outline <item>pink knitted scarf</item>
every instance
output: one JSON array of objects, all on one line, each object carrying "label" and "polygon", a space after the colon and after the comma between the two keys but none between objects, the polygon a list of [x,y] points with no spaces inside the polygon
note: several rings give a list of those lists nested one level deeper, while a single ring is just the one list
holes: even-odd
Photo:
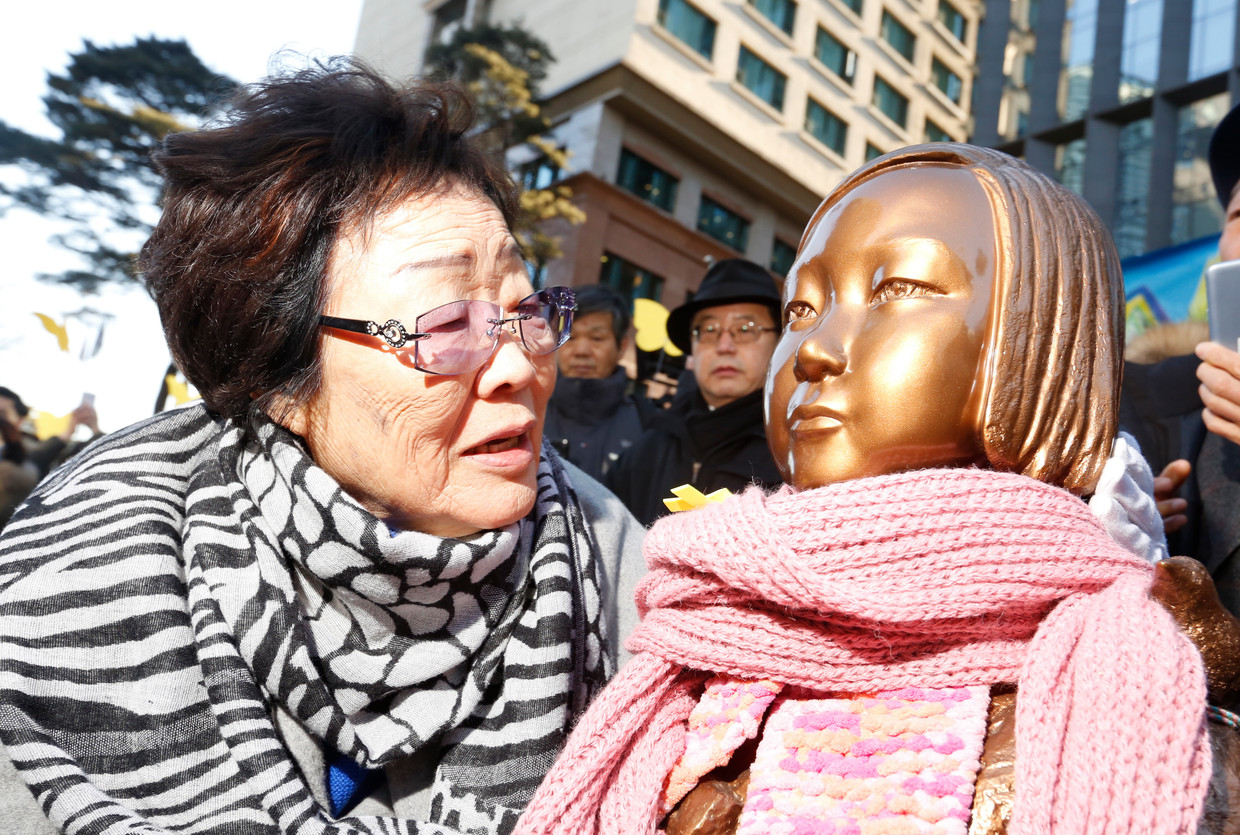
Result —
[{"label": "pink knitted scarf", "polygon": [[1197,652],[1161,605],[1147,597],[1153,569],[1110,539],[1081,500],[1060,489],[1018,475],[954,468],[883,476],[799,492],[786,488],[768,497],[755,488],[727,501],[663,519],[649,532],[644,549],[650,570],[636,594],[644,620],[627,645],[638,654],[588,710],[518,825],[517,833],[655,833],[660,796],[670,770],[683,752],[686,720],[711,673],[781,681],[829,693],[1018,682],[1016,801],[1011,833],[1186,833],[1195,831],[1210,773],[1204,672]]}]

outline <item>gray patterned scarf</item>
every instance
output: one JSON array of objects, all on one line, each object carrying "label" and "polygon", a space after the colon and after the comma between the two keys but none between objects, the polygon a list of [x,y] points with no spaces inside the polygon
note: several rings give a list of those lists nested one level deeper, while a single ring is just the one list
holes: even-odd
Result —
[{"label": "gray patterned scarf", "polygon": [[[0,616],[17,615],[23,626],[0,633],[0,733],[13,760],[54,820],[70,832],[102,831],[101,820],[149,831],[304,833],[508,832],[554,759],[573,720],[608,674],[600,624],[596,570],[580,507],[554,453],[543,451],[535,510],[515,525],[460,540],[391,530],[359,506],[311,460],[298,439],[264,418],[245,433],[192,409],[178,418],[160,417],[100,445],[37,494],[0,543]],[[385,818],[346,818],[335,824],[316,802],[291,758],[269,716],[278,704],[325,746],[370,769],[413,757],[437,757],[430,820],[422,824]],[[79,652],[98,652],[86,681],[66,667],[75,643]],[[51,635],[60,653],[24,633]],[[85,580],[96,592],[80,595]]]}]

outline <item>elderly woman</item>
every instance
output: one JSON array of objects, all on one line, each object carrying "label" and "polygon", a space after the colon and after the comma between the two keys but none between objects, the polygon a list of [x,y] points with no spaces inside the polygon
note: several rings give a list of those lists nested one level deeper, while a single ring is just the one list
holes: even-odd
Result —
[{"label": "elderly woman", "polygon": [[556,373],[553,353],[569,333],[574,299],[566,287],[534,291],[511,229],[517,203],[510,179],[470,142],[470,107],[456,88],[421,83],[398,90],[364,67],[334,64],[275,79],[243,92],[220,127],[169,137],[156,159],[167,180],[163,215],[140,260],[176,362],[203,395],[203,405],[157,416],[109,437],[46,482],[14,517],[0,546],[0,731],[11,763],[34,797],[9,779],[0,813],[9,831],[98,831],[279,833],[509,831],[556,755],[571,725],[612,670],[627,573],[640,529],[613,498],[542,445],[543,418]]}]

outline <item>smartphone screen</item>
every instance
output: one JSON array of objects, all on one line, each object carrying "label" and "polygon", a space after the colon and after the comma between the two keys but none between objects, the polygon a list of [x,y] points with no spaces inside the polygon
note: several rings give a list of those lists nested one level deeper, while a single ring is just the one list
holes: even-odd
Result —
[{"label": "smartphone screen", "polygon": [[1240,351],[1240,259],[1216,264],[1207,269],[1206,282],[1210,339],[1232,350]]}]

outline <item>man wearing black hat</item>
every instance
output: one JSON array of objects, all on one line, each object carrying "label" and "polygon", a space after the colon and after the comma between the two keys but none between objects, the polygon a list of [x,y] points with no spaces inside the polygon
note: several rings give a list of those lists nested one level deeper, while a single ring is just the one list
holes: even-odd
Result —
[{"label": "man wearing black hat", "polygon": [[[1240,354],[1214,342],[1203,342],[1190,354],[1147,365],[1126,362],[1121,403],[1121,427],[1134,435],[1155,471],[1162,471],[1154,486],[1166,522],[1170,553],[1190,556],[1202,562],[1212,574],[1222,602],[1237,616],[1240,612],[1240,480]],[[1217,196],[1225,211],[1219,246],[1220,261],[1240,260],[1240,107],[1236,107],[1219,123],[1210,142],[1209,161]]]},{"label": "man wearing black hat", "polygon": [[763,417],[762,387],[779,332],[780,295],[770,272],[744,259],[728,259],[712,264],[693,299],[670,312],[666,328],[671,342],[691,356],[692,377],[678,394],[670,410],[659,416],[634,447],[628,450],[608,476],[607,484],[645,526],[668,512],[663,501],[677,485],[691,484],[706,494],[722,487],[738,492],[754,482],[771,488],[781,481],[766,442]]}]

